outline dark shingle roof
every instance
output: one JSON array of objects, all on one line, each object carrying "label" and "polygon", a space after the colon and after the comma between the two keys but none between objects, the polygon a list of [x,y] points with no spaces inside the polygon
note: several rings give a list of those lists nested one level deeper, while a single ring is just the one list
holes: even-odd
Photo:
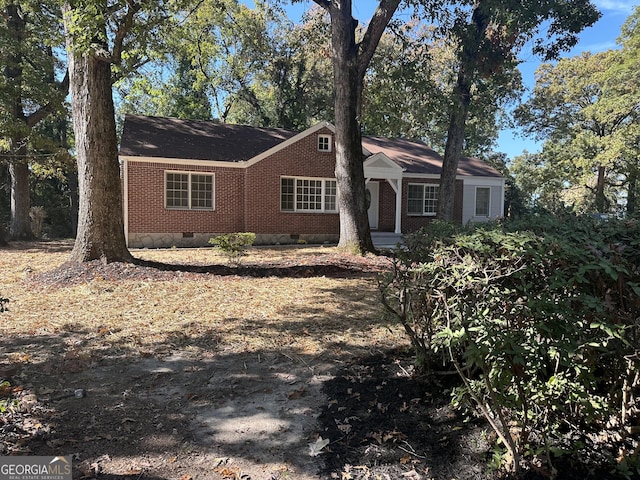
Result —
[{"label": "dark shingle roof", "polygon": [[[420,141],[411,141],[403,139],[390,139],[379,137],[363,137],[363,147],[373,154],[378,153],[383,153],[402,168],[406,173],[439,175],[442,167],[443,157],[427,145]],[[480,159],[464,157],[460,159],[457,174],[464,176],[476,176],[503,177],[498,171]]]},{"label": "dark shingle roof", "polygon": [[[134,115],[126,115],[119,153],[124,156],[134,156],[235,162],[248,160],[270,149],[295,136],[298,132],[279,129],[271,129],[204,121]],[[363,147],[372,154],[383,153],[402,168],[407,173],[440,175],[443,157],[423,142],[401,139],[388,139],[380,137],[362,137]],[[458,168],[458,175],[475,176],[501,177],[500,173],[478,158],[461,158]]]},{"label": "dark shingle roof", "polygon": [[248,160],[296,135],[296,132],[278,129],[270,129],[219,123],[211,121],[197,121],[172,118],[126,115],[119,154],[126,156],[136,156],[225,161],[234,162]]}]

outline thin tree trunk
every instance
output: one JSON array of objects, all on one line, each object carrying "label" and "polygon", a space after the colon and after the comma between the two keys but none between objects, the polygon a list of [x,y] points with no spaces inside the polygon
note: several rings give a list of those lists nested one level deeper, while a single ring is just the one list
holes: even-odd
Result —
[{"label": "thin tree trunk", "polygon": [[636,212],[637,194],[639,175],[638,169],[633,166],[628,178],[627,199],[626,212],[629,217],[633,216]]},{"label": "thin tree trunk", "polygon": [[598,213],[608,213],[608,202],[606,198],[605,192],[606,180],[606,167],[599,165],[597,171],[597,177],[595,193],[595,208]]},{"label": "thin tree trunk", "polygon": [[[70,88],[73,124],[75,135],[78,169],[79,191],[79,209],[78,230],[74,247],[71,256],[71,261],[84,262],[99,259],[105,262],[132,261],[132,257],[126,246],[124,228],[114,108],[111,85],[111,64],[88,53],[75,50],[71,34],[67,33],[67,46],[69,62]],[[71,12],[67,4],[65,11]]]}]

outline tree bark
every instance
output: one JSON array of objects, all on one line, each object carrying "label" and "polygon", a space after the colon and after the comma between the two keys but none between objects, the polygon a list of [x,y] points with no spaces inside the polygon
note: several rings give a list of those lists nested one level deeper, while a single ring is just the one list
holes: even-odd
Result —
[{"label": "tree bark", "polygon": [[29,211],[30,206],[29,197],[29,172],[27,160],[27,139],[24,133],[27,129],[27,123],[24,111],[22,93],[23,71],[22,65],[23,61],[22,46],[25,40],[27,23],[23,13],[17,4],[10,3],[5,6],[4,16],[7,23],[8,36],[13,45],[3,72],[9,91],[10,102],[9,111],[11,118],[14,122],[11,133],[9,150],[14,157],[9,159],[9,169],[11,180],[11,217],[9,233],[12,238],[24,240],[33,239],[30,222]]},{"label": "tree bark", "polygon": [[[78,230],[71,256],[71,261],[84,262],[100,259],[104,262],[128,262],[134,260],[126,246],[124,227],[114,107],[111,83],[111,64],[86,51],[76,50],[72,36],[67,30],[67,44],[73,126],[75,134],[79,185],[79,209]],[[65,10],[70,13],[70,7],[65,4]]]},{"label": "tree bark", "polygon": [[361,136],[358,118],[358,109],[362,92],[363,84],[359,77],[355,36],[355,27],[351,12],[351,0],[342,2],[342,8],[337,8],[332,2],[331,17],[332,43],[334,72],[336,165],[335,170],[338,192],[338,201],[340,216],[340,238],[338,246],[362,253],[375,251],[371,237],[365,199],[365,184]]},{"label": "tree bark", "polygon": [[3,225],[0,224],[0,247],[4,247],[8,246],[8,242],[7,242]]},{"label": "tree bark", "polygon": [[[31,227],[31,222],[29,214],[30,208],[30,191],[29,184],[30,174],[28,165],[25,158],[16,158],[9,165],[9,170],[11,178],[11,212],[10,235],[12,239],[27,240],[32,240],[34,237]],[[17,152],[26,152],[26,148],[19,148]]]},{"label": "tree bark", "polygon": [[608,213],[609,207],[609,203],[607,199],[605,194],[606,178],[606,167],[601,165],[597,169],[597,176],[595,192],[595,208],[598,213]]},{"label": "tree bark", "polygon": [[361,253],[375,252],[368,220],[361,135],[359,120],[365,74],[382,34],[398,7],[400,0],[381,0],[361,42],[356,43],[356,30],[358,23],[352,16],[352,0],[314,0],[329,12],[331,20],[332,54],[334,73],[334,89],[336,166],[335,170],[338,192],[338,204],[340,215],[340,238],[338,246]]},{"label": "tree bark", "polygon": [[472,99],[471,91],[475,76],[478,72],[480,47],[484,39],[489,22],[489,17],[483,12],[484,6],[482,0],[474,7],[471,22],[468,26],[466,38],[462,38],[462,45],[459,59],[458,76],[452,95],[452,108],[441,174],[438,203],[437,218],[451,223],[454,219],[454,209],[456,178],[459,161],[464,147],[466,123]]},{"label": "tree bark", "polygon": [[628,176],[627,200],[626,211],[628,217],[632,217],[636,213],[637,193],[639,176],[639,172],[637,167],[633,166]]}]

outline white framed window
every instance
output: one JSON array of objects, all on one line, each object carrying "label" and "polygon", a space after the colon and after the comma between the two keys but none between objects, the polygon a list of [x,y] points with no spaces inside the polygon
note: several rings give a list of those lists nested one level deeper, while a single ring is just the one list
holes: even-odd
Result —
[{"label": "white framed window", "polygon": [[332,137],[329,135],[318,135],[318,151],[323,152],[331,152]]},{"label": "white framed window", "polygon": [[213,210],[214,206],[214,175],[205,173],[165,171],[165,205],[167,209]]},{"label": "white framed window", "polygon": [[335,179],[292,177],[281,177],[281,210],[291,212],[329,212],[333,213],[337,212],[337,184]]},{"label": "white framed window", "polygon": [[408,196],[407,213],[410,215],[436,216],[439,193],[439,185],[433,184],[408,184]]},{"label": "white framed window", "polygon": [[475,196],[475,217],[489,217],[490,213],[490,201],[491,191],[490,187],[476,187]]}]

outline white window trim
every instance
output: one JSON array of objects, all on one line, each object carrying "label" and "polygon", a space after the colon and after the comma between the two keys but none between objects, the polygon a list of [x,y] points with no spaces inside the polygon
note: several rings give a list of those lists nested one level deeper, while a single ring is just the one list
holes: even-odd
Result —
[{"label": "white window trim", "polygon": [[[323,134],[319,134],[317,138],[317,148],[319,152],[326,153],[330,153],[332,150],[332,136],[330,135]],[[327,144],[327,149],[321,149],[320,146],[320,140],[322,139],[326,139],[327,141],[326,146]]]},{"label": "white window trim", "polygon": [[[491,202],[492,196],[491,191],[491,187],[487,186],[475,186],[474,207],[474,216],[476,217],[489,218],[491,215]],[[478,214],[478,189],[484,189],[489,191],[489,199],[487,207],[487,214]]]},{"label": "white window trim", "polygon": [[[187,171],[169,170],[164,170],[164,208],[167,210],[178,210],[203,211],[210,212],[215,210],[215,174],[210,172]],[[188,207],[169,207],[167,204],[168,200],[167,195],[167,178],[168,174],[175,174],[188,175]],[[191,176],[196,175],[210,176],[212,180],[211,202],[212,206],[210,208],[196,207],[192,207],[192,183]]]},{"label": "white window trim", "polygon": [[[438,187],[438,196],[437,200],[439,201],[439,184],[433,183],[409,183],[407,190],[407,215],[414,217],[433,217],[437,215],[437,212],[424,212],[424,203],[425,199],[424,194],[426,187]],[[423,192],[422,195],[422,199],[421,203],[422,207],[422,213],[413,213],[409,212],[409,206],[408,208],[409,198],[409,187],[416,186],[421,187]]]},{"label": "white window trim", "polygon": [[[337,188],[337,180],[334,178],[312,177],[282,176],[280,178],[280,211],[286,213],[338,213]],[[320,181],[322,182],[321,191],[321,199],[322,209],[297,209],[297,184],[298,180],[305,180]],[[282,210],[282,179],[291,179],[294,181],[293,202],[293,210]],[[326,210],[327,181],[335,182],[336,184],[336,210]]]}]

